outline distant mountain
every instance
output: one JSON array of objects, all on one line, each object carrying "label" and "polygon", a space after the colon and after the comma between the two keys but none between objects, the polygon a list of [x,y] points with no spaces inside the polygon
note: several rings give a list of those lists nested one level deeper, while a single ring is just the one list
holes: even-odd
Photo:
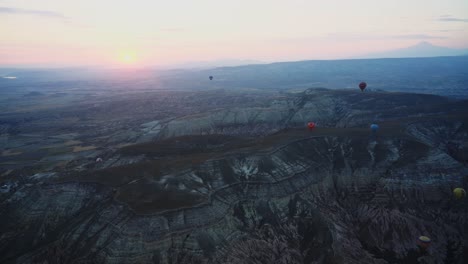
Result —
[{"label": "distant mountain", "polygon": [[444,47],[432,45],[431,43],[424,41],[412,46],[405,48],[398,49],[384,52],[370,54],[356,57],[357,58],[403,58],[426,57],[452,56],[468,55],[468,49],[455,49]]},{"label": "distant mountain", "polygon": [[220,67],[229,67],[246,65],[255,64],[264,64],[265,62],[253,60],[244,60],[224,59],[226,60],[204,61],[196,61],[173,65],[168,68],[192,69],[204,69]]}]

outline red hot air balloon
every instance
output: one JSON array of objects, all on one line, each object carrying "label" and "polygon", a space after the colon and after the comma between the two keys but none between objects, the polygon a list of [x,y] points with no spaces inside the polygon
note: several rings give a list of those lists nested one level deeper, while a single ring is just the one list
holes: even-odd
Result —
[{"label": "red hot air balloon", "polygon": [[367,86],[366,82],[362,82],[359,84],[359,88],[362,90],[360,91],[364,91],[364,90]]},{"label": "red hot air balloon", "polygon": [[316,124],[313,122],[309,122],[307,125],[307,127],[310,129],[308,130],[313,130],[315,128]]}]

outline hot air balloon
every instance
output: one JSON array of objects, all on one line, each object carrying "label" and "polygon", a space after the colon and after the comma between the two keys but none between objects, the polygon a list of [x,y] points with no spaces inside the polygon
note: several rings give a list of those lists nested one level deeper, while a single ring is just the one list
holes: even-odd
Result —
[{"label": "hot air balloon", "polygon": [[362,82],[359,84],[359,88],[362,90],[360,91],[364,91],[364,90],[367,86],[366,82]]},{"label": "hot air balloon", "polygon": [[313,122],[309,122],[307,125],[307,127],[310,129],[308,130],[313,130],[315,128],[316,124]]},{"label": "hot air balloon", "polygon": [[373,133],[376,133],[378,131],[379,127],[377,124],[372,124],[371,123],[370,128]]},{"label": "hot air balloon", "polygon": [[420,236],[418,240],[418,244],[422,249],[426,249],[430,246],[431,242],[431,239],[429,237],[425,236]]},{"label": "hot air balloon", "polygon": [[209,79],[212,80],[213,78],[213,76],[209,76]]},{"label": "hot air balloon", "polygon": [[96,159],[96,163],[104,162],[103,161],[103,159],[99,157]]},{"label": "hot air balloon", "polygon": [[465,189],[461,188],[455,188],[453,191],[453,193],[456,199],[460,199],[466,196],[466,192]]}]

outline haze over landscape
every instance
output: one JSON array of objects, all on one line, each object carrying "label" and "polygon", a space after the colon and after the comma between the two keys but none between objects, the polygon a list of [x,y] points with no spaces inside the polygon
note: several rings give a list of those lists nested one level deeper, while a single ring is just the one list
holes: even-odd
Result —
[{"label": "haze over landscape", "polygon": [[468,2],[464,0],[431,1],[346,1],[266,0],[246,1],[183,0],[167,1],[92,0],[70,1],[46,0],[0,0],[0,263],[82,263],[303,264],[468,263],[468,42]]}]

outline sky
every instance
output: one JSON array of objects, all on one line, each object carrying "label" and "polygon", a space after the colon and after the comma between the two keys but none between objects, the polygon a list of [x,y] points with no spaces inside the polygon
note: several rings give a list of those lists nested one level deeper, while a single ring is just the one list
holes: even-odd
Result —
[{"label": "sky", "polygon": [[166,66],[195,61],[209,61],[230,59],[253,60],[268,62],[313,59],[335,59],[353,57],[365,54],[410,46],[422,41],[427,41],[435,45],[456,48],[468,48],[468,0],[361,0],[357,1],[335,0],[318,1],[308,0],[162,0],[0,0],[0,66],[47,66],[51,67],[76,66],[123,67]]}]

